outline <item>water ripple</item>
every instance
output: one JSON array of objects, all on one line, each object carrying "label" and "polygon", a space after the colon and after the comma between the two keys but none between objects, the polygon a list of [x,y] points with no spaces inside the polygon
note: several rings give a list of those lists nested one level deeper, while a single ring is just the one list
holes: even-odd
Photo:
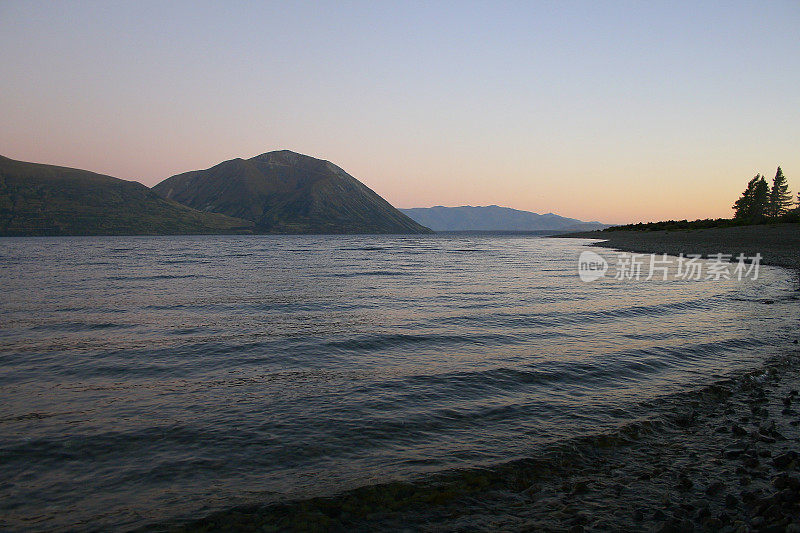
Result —
[{"label": "water ripple", "polygon": [[[758,282],[580,282],[575,271],[581,241],[512,236],[435,235],[431,236],[259,236],[0,239],[0,324],[0,529],[25,530],[123,529],[238,505],[336,493],[363,484],[404,479],[452,468],[468,468],[536,456],[547,445],[615,428],[640,418],[644,410],[666,398],[758,364],[773,348],[785,342],[796,324],[797,287],[784,271],[766,268]],[[603,252],[613,264],[615,251]]]}]

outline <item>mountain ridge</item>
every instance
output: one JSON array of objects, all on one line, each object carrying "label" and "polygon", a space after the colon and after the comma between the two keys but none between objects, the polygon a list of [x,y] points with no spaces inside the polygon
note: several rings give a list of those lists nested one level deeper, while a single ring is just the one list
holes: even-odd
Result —
[{"label": "mountain ridge", "polygon": [[333,163],[288,150],[279,150],[263,153],[248,159],[237,158],[225,161],[203,170],[190,171],[172,176],[154,186],[153,190],[165,197],[201,211],[221,213],[254,222],[256,231],[266,233],[355,233],[430,233],[429,229],[413,221],[361,182]]},{"label": "mountain ridge", "polygon": [[592,229],[600,229],[609,226],[595,221],[587,222],[551,213],[541,214],[496,205],[480,206],[459,206],[449,207],[439,205],[427,208],[405,208],[400,210],[418,222],[436,231],[588,231]]},{"label": "mountain ridge", "polygon": [[253,225],[247,221],[226,216],[198,211],[162,197],[141,183],[76,168],[20,161],[0,155],[0,236],[88,235],[133,235],[223,233],[249,233]]}]

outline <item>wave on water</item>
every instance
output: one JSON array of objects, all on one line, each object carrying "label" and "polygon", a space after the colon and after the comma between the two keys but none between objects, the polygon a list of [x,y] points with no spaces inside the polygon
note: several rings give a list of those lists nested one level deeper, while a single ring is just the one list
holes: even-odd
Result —
[{"label": "wave on water", "polygon": [[[580,477],[581,473],[590,472],[610,456],[621,455],[637,447],[657,450],[667,441],[669,446],[680,447],[686,428],[702,422],[707,425],[727,422],[719,416],[721,405],[729,414],[733,408],[726,407],[729,398],[748,394],[758,397],[765,382],[800,370],[800,352],[785,350],[783,354],[768,358],[762,365],[690,390],[665,396],[657,402],[644,401],[638,406],[636,415],[603,432],[581,435],[546,444],[534,456],[420,475],[404,480],[366,485],[329,496],[284,500],[264,505],[239,506],[211,513],[201,518],[152,523],[142,526],[138,531],[166,531],[177,527],[190,531],[233,527],[244,529],[272,528],[278,530],[350,529],[367,530],[399,521],[418,520],[429,528],[440,520],[443,528],[459,511],[459,505],[469,507],[474,498],[481,498],[481,508],[489,506],[495,522],[509,518],[513,512],[502,498],[517,501],[521,494],[534,499],[546,484],[563,479],[562,489],[568,500],[584,490],[590,480]],[[659,469],[655,465],[639,464],[640,468],[658,475]],[[619,498],[617,485],[617,497],[611,489],[604,497]],[[641,453],[630,453],[634,458]]]},{"label": "wave on water", "polygon": [[266,236],[135,238],[26,239],[4,242],[0,363],[0,529],[24,530],[121,529],[186,521],[201,514],[230,520],[233,508],[279,523],[302,508],[328,516],[333,507],[367,510],[454,497],[519,476],[559,475],[558,462],[592,458],[593,449],[660,432],[692,409],[700,412],[723,389],[733,389],[790,339],[797,320],[796,278],[780,269],[765,268],[758,281],[632,282],[611,279],[583,284],[575,271],[582,241],[498,236]]}]

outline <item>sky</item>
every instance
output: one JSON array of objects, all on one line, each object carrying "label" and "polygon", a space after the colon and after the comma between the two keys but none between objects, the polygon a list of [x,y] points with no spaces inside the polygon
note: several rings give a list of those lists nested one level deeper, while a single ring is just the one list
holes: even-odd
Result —
[{"label": "sky", "polygon": [[336,2],[68,1],[0,0],[0,156],[86,169],[152,185],[179,172],[207,168],[225,160],[284,148],[334,162],[398,207],[494,205],[612,223],[732,216],[731,206],[752,176],[759,172],[771,178],[780,164],[795,195],[800,185],[800,1],[472,2]]}]

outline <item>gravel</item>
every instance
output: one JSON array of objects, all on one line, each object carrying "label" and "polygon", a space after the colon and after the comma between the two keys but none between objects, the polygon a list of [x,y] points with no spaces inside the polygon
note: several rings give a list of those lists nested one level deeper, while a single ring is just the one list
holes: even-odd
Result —
[{"label": "gravel", "polygon": [[800,269],[800,223],[782,224],[761,225],[689,230],[654,231],[599,231],[576,233],[556,237],[603,239],[596,246],[609,247],[628,252],[666,254],[676,256],[680,254],[699,254],[710,256],[719,253],[730,254],[734,257],[743,252],[749,258],[760,252],[762,264]]}]

